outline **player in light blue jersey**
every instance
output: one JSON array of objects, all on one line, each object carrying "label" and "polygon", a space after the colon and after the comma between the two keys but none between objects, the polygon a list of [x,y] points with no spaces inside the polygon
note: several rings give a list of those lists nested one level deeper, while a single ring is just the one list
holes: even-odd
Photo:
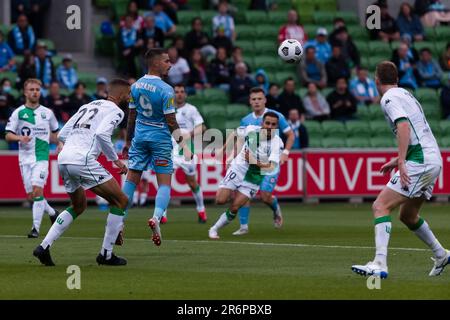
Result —
[{"label": "player in light blue jersey", "polygon": [[[283,133],[286,138],[285,148],[281,156],[280,165],[281,165],[287,161],[289,153],[293,145],[295,138],[294,134],[285,117],[280,113],[266,107],[266,100],[264,92],[261,88],[256,87],[251,89],[250,94],[250,102],[253,112],[248,115],[241,120],[240,126],[245,126],[254,125],[261,126],[263,117],[266,112],[275,112],[279,118],[279,130]],[[282,225],[283,221],[281,210],[277,198],[273,194],[279,175],[279,167],[278,171],[272,175],[265,176],[260,187],[260,193],[262,201],[271,208],[273,212],[274,226],[279,229]],[[247,204],[239,209],[240,226],[239,230],[235,231],[232,235],[243,235],[248,233],[248,224],[250,209],[250,203]]]},{"label": "player in light blue jersey", "polygon": [[[153,217],[149,219],[148,224],[152,231],[152,240],[158,247],[161,243],[161,234],[159,226],[160,220],[170,201],[171,181],[171,176],[173,172],[172,157],[172,134],[177,142],[181,144],[182,139],[175,115],[174,98],[174,89],[160,78],[166,76],[171,66],[168,55],[164,49],[150,49],[146,54],[146,60],[149,68],[148,73],[131,86],[131,100],[129,106],[130,110],[128,119],[126,144],[123,151],[124,157],[129,159],[129,171],[123,189],[129,200],[129,208],[132,203],[134,191],[139,183],[143,171],[152,168],[157,177],[158,186]],[[119,235],[118,242],[124,241]],[[186,156],[190,156],[189,151]]]}]

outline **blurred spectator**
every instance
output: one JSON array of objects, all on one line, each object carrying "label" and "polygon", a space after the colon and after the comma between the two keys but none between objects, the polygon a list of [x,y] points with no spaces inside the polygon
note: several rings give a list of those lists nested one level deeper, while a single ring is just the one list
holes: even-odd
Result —
[{"label": "blurred spectator", "polygon": [[269,86],[269,91],[267,95],[266,96],[266,101],[267,99],[266,105],[267,107],[275,110],[280,112],[279,93],[279,87],[277,84],[273,83],[272,82]]},{"label": "blurred spectator", "polygon": [[164,48],[164,39],[165,41],[164,32],[160,28],[155,25],[155,20],[154,15],[151,13],[145,16],[145,18],[143,27],[141,31],[140,36],[143,42],[144,51],[147,51],[149,48],[149,42],[151,38],[154,41],[154,45],[151,46],[154,47]]},{"label": "blurred spectator", "polygon": [[10,80],[4,77],[0,82],[0,137],[4,138],[5,128],[6,124],[11,114],[14,110],[16,106],[16,102],[15,98],[11,94],[12,88],[12,84]]},{"label": "blurred spectator", "polygon": [[[182,7],[186,5],[187,0],[163,0],[159,1],[162,6],[163,10],[167,16],[171,19],[172,22],[176,25],[178,24],[177,11],[180,7]],[[153,9],[155,5],[158,1],[152,0],[143,0],[148,2],[147,8],[149,9]]]},{"label": "blurred spectator", "polygon": [[316,59],[322,63],[324,66],[331,56],[331,47],[327,40],[327,37],[328,33],[326,29],[321,27],[322,28],[318,28],[316,34],[316,38],[311,40],[307,41],[305,45],[305,49],[306,49],[311,46],[315,48],[315,55]]},{"label": "blurred spectator", "polygon": [[345,21],[342,19],[344,18],[336,17],[333,21],[333,30],[330,35],[328,40],[331,46],[338,41],[336,37],[337,37],[337,31],[341,29],[339,28],[346,26]]},{"label": "blurred spectator", "polygon": [[437,89],[441,87],[441,80],[443,73],[441,68],[436,60],[432,59],[432,54],[430,48],[424,48],[420,50],[420,55],[421,59],[417,64],[417,69],[420,76],[421,85],[427,87]]},{"label": "blurred spectator", "polygon": [[218,87],[227,91],[229,90],[229,84],[231,79],[231,75],[227,63],[227,58],[226,49],[222,47],[219,47],[216,52],[216,56],[209,64],[208,77],[210,81],[213,86]]},{"label": "blurred spectator", "polygon": [[301,116],[304,117],[305,111],[302,100],[295,92],[295,81],[291,78],[285,79],[283,92],[279,95],[278,99],[280,106],[279,112],[280,112],[286,117],[288,117],[289,110],[293,108],[298,110]]},{"label": "blurred spectator", "polygon": [[143,17],[139,15],[138,5],[136,1],[130,1],[128,4],[126,14],[125,16],[121,18],[120,25],[121,29],[122,28],[126,26],[126,17],[128,16],[132,17],[133,21],[133,27],[138,31],[140,31],[143,27],[144,23],[144,19]]},{"label": "blurred spectator", "polygon": [[381,10],[381,22],[380,29],[373,29],[369,30],[372,40],[381,40],[387,42],[400,40],[400,34],[399,29],[396,22],[394,18],[389,15],[388,7],[387,2],[383,1],[379,1],[379,2],[374,3],[379,6]]},{"label": "blurred spectator", "polygon": [[60,87],[59,82],[55,81],[51,83],[49,90],[49,94],[45,100],[45,106],[51,109],[54,113],[57,119],[60,123],[64,123],[68,121],[70,117],[66,111],[67,105],[69,101],[68,97],[65,96],[60,93]]},{"label": "blurred spectator", "polygon": [[251,88],[253,87],[254,83],[247,71],[247,66],[242,62],[240,62],[235,65],[235,74],[231,81],[230,86],[230,94],[232,103],[237,103],[248,104],[249,98],[249,93]]},{"label": "blurred spectator", "polygon": [[327,100],[331,110],[331,117],[333,120],[344,121],[355,119],[355,114],[357,110],[357,102],[358,102],[348,89],[347,82],[346,78],[338,78],[336,84],[336,89],[327,96]]},{"label": "blurred spectator", "polygon": [[244,61],[242,52],[242,48],[236,46],[236,47],[233,48],[231,58],[233,59],[232,60],[229,65],[230,72],[231,76],[234,76],[235,70],[235,65],[238,63],[243,62],[246,66],[248,74],[249,73],[251,73],[251,69],[248,63]]},{"label": "blurred spectator", "polygon": [[201,89],[212,87],[208,81],[206,69],[206,62],[201,53],[199,49],[193,49],[189,61],[189,65],[190,71],[189,78],[187,82],[188,91],[193,90],[193,94],[198,90],[203,90]]},{"label": "blurred spectator", "polygon": [[265,95],[267,95],[269,90],[269,82],[268,77],[266,73],[263,69],[259,68],[261,69],[257,69],[254,76],[255,82],[255,87],[259,87],[262,89],[263,89]]},{"label": "blurred spectator", "polygon": [[415,41],[422,41],[424,38],[424,30],[422,25],[417,15],[413,13],[413,10],[411,5],[405,2],[401,5],[399,14],[397,20],[397,25],[400,31],[400,35],[407,34]]},{"label": "blurred spectator", "polygon": [[378,103],[380,99],[375,82],[368,77],[368,69],[363,67],[358,68],[356,77],[350,81],[350,91],[360,104],[370,105],[371,104]]},{"label": "blurred spectator", "polygon": [[213,38],[212,43],[212,44],[216,49],[220,47],[224,47],[225,48],[227,52],[228,57],[231,53],[233,46],[233,44],[230,38],[225,35],[225,31],[223,27],[222,28],[221,26],[217,28],[215,37]]},{"label": "blurred spectator", "polygon": [[177,84],[182,84],[186,85],[189,77],[190,69],[187,61],[183,57],[179,57],[177,49],[174,47],[170,47],[168,51],[169,58],[172,65],[169,71],[168,76],[170,84],[174,85]]},{"label": "blurred spectator", "polygon": [[32,53],[28,53],[26,54],[25,54],[23,62],[20,67],[18,75],[20,80],[17,87],[18,89],[22,89],[25,81],[30,78],[36,78],[35,57]]},{"label": "blurred spectator", "polygon": [[450,70],[450,42],[448,42],[446,48],[446,50],[442,53],[441,60],[441,65],[443,70],[447,72],[449,72]]},{"label": "blurred spectator", "polygon": [[345,59],[341,53],[341,46],[335,44],[332,49],[332,56],[326,64],[326,70],[328,78],[328,86],[334,87],[338,78],[344,77],[345,79],[349,79],[350,75],[350,69]]},{"label": "blurred spectator", "polygon": [[278,39],[279,43],[280,43],[287,39],[295,39],[299,41],[303,46],[307,40],[307,35],[302,25],[299,24],[299,18],[297,12],[292,9],[288,11],[287,24],[283,25],[279,30]]},{"label": "blurred spectator", "polygon": [[328,103],[321,93],[318,90],[316,84],[312,83],[309,83],[307,89],[307,93],[303,99],[303,103],[306,111],[306,117],[313,120],[321,121],[329,119],[330,113],[330,107]]},{"label": "blurred spectator", "polygon": [[439,0],[416,0],[414,5],[416,13],[421,17],[422,24],[426,27],[434,27],[438,25],[442,22],[446,23],[450,22],[450,10]]},{"label": "blurred spectator", "polygon": [[442,89],[440,95],[440,99],[442,110],[444,120],[445,119],[450,120],[450,74],[448,74],[447,77],[447,83]]},{"label": "blurred spectator", "polygon": [[136,67],[135,58],[139,54],[140,49],[143,45],[143,40],[139,38],[138,30],[133,26],[133,16],[125,16],[125,25],[120,28],[119,35],[119,42],[118,46],[121,58],[124,63],[122,73],[127,76],[136,77],[137,71]]},{"label": "blurred spectator", "polygon": [[92,97],[92,100],[106,99],[108,95],[107,92],[107,86],[108,82],[106,78],[102,77],[98,77],[96,81],[96,90]]},{"label": "blurred spectator", "polygon": [[311,82],[316,84],[321,89],[327,86],[327,76],[326,72],[325,67],[316,57],[316,50],[314,46],[307,46],[304,59],[303,58],[298,66],[298,72],[303,85]]},{"label": "blurred spectator", "polygon": [[173,21],[163,10],[163,5],[161,1],[157,1],[153,7],[153,11],[155,19],[155,23],[157,27],[161,29],[166,37],[170,37],[172,35],[176,32],[176,27]]},{"label": "blurred spectator", "polygon": [[15,64],[14,53],[6,41],[5,41],[3,32],[0,29],[0,72],[4,72],[12,70],[16,69],[15,68]]},{"label": "blurred spectator", "polygon": [[211,45],[209,37],[207,33],[203,30],[203,26],[201,18],[197,17],[192,20],[191,25],[191,30],[185,36],[185,46],[188,53],[190,53],[193,49],[197,48],[201,49],[203,55],[207,57],[208,56],[217,54],[215,48]]},{"label": "blurred spectator", "polygon": [[292,149],[300,149],[307,148],[309,144],[307,131],[305,126],[303,126],[300,116],[299,111],[296,109],[291,109],[290,111],[289,109],[288,123],[290,126],[294,133],[295,138],[294,143],[292,147]]},{"label": "blurred spectator", "polygon": [[73,60],[72,59],[72,55],[70,54],[66,54],[68,55],[65,55],[62,61],[62,65],[58,67],[57,72],[57,79],[62,88],[66,89],[73,90],[78,81],[78,78],[77,73],[75,69],[72,65]]},{"label": "blurred spectator", "polygon": [[260,10],[267,11],[276,9],[277,6],[275,1],[270,0],[251,0],[249,9],[252,10]]},{"label": "blurred spectator", "polygon": [[341,46],[341,51],[342,55],[345,59],[350,68],[352,68],[360,65],[360,56],[359,51],[353,41],[349,35],[346,27],[341,27],[336,30],[336,39],[332,46],[337,44]]},{"label": "blurred spectator", "polygon": [[179,56],[184,58],[187,59],[189,58],[189,54],[186,49],[185,46],[184,38],[181,36],[175,36],[174,38],[171,46],[175,47],[177,50]]},{"label": "blurred spectator", "polygon": [[[407,51],[406,53],[409,58],[415,63],[419,61],[419,55],[417,51],[414,47],[411,46],[411,39],[409,35],[406,34],[401,37],[400,44],[405,44],[407,47]],[[395,50],[393,50],[392,61],[394,61],[398,59],[398,55],[399,51],[398,48]]]},{"label": "blurred spectator", "polygon": [[228,13],[228,3],[225,1],[221,1],[218,6],[218,14],[212,18],[212,29],[216,38],[219,29],[224,31],[224,36],[228,37],[232,41],[236,41],[236,35],[234,21],[233,17]]},{"label": "blurred spectator", "polygon": [[414,89],[418,88],[418,82],[417,80],[419,75],[415,67],[415,62],[413,57],[409,53],[409,46],[405,43],[401,43],[398,47],[397,52],[394,56],[392,61],[396,64],[398,71],[399,85],[403,87]]},{"label": "blurred spectator", "polygon": [[86,93],[86,87],[85,83],[81,82],[78,82],[73,93],[69,96],[69,101],[67,109],[66,109],[70,117],[74,115],[82,105],[90,103],[92,100]]},{"label": "blurred spectator", "polygon": [[[36,78],[40,79],[45,89],[48,89],[52,81],[56,80],[55,70],[53,62],[51,58],[48,54],[47,48],[45,43],[38,43],[36,47],[35,67],[36,73]],[[43,96],[45,97],[47,93],[43,92]]]},{"label": "blurred spectator", "polygon": [[32,27],[28,24],[28,18],[23,14],[18,17],[17,25],[13,27],[8,36],[8,43],[11,48],[15,54],[22,55],[33,52],[35,48],[36,43],[36,39],[35,34]]}]

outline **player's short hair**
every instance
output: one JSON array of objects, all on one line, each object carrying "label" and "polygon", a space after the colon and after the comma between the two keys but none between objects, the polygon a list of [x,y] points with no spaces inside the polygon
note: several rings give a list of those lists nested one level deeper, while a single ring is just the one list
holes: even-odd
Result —
[{"label": "player's short hair", "polygon": [[429,49],[431,48],[426,47],[424,48],[423,48],[420,50],[420,54],[424,54],[422,53],[426,52],[430,54],[432,54],[431,50]]},{"label": "player's short hair", "polygon": [[119,78],[116,78],[111,81],[110,81],[109,85],[112,86],[116,86],[129,87],[130,85],[130,84],[127,80]]},{"label": "player's short hair", "polygon": [[279,117],[276,113],[272,111],[269,111],[265,113],[263,117],[263,121],[264,121],[266,117],[272,117],[277,119],[277,121],[279,121]]},{"label": "player's short hair", "polygon": [[254,93],[260,93],[260,92],[264,94],[265,96],[264,90],[262,88],[258,87],[254,87],[250,89],[250,95]]},{"label": "player's short hair", "polygon": [[163,54],[167,53],[167,50],[162,48],[152,48],[147,51],[145,55],[145,58],[149,66],[152,64],[155,59]]},{"label": "player's short hair", "polygon": [[398,81],[398,73],[396,65],[393,62],[389,61],[382,61],[377,65],[376,70],[376,76],[379,80],[382,85],[396,85]]},{"label": "player's short hair", "polygon": [[173,85],[174,88],[178,87],[186,89],[185,88],[186,86],[182,83],[177,83]]},{"label": "player's short hair", "polygon": [[26,89],[26,87],[30,84],[36,84],[40,86],[41,88],[42,86],[42,82],[38,79],[34,78],[31,78],[27,79],[24,83],[24,84],[23,88]]}]

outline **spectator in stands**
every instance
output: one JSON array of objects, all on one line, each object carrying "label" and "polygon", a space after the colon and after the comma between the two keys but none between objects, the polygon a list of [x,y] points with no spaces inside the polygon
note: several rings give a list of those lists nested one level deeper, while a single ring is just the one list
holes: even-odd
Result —
[{"label": "spectator in stands", "polygon": [[6,41],[5,41],[3,32],[0,29],[0,72],[2,72],[11,71],[15,69],[15,64],[14,53],[11,48]]},{"label": "spectator in stands", "polygon": [[162,48],[164,47],[164,42],[165,38],[164,33],[160,28],[155,25],[155,18],[153,14],[149,13],[145,18],[143,27],[140,33],[141,40],[142,38],[144,51],[147,51],[149,48],[149,41],[151,38],[154,42],[152,46],[153,48],[157,47]]},{"label": "spectator in stands", "polygon": [[30,78],[36,78],[35,56],[31,53],[27,53],[24,57],[23,63],[21,65],[19,69],[18,75],[20,80],[17,87],[18,89],[22,89],[25,81]]},{"label": "spectator in stands", "polygon": [[341,49],[342,49],[340,45],[334,45],[332,48],[332,56],[326,64],[326,69],[328,80],[328,86],[334,87],[336,83],[337,79],[343,77],[348,80],[350,77],[350,69],[345,59],[341,53]]},{"label": "spectator in stands", "polygon": [[80,107],[82,105],[90,103],[93,100],[86,93],[86,84],[82,82],[78,82],[73,93],[69,96],[69,101],[67,109],[66,109],[70,117],[77,112]]},{"label": "spectator in stands", "polygon": [[414,58],[409,53],[409,48],[407,44],[402,42],[397,50],[397,52],[394,56],[392,61],[396,64],[398,71],[399,85],[403,87],[414,89],[418,88],[418,80],[419,75],[416,69]]},{"label": "spectator in stands", "polygon": [[350,81],[350,91],[360,104],[368,105],[378,103],[380,99],[375,82],[374,80],[368,77],[368,71],[366,67],[361,67],[357,69],[357,76]]},{"label": "spectator in stands", "polygon": [[330,115],[330,107],[327,101],[323,96],[318,90],[316,84],[310,82],[307,87],[307,92],[303,100],[303,104],[306,111],[306,118],[314,120],[321,121],[329,119]]},{"label": "spectator in stands", "polygon": [[357,104],[358,102],[348,89],[347,82],[346,78],[338,78],[336,84],[336,89],[327,96],[327,100],[331,110],[331,117],[333,120],[344,121],[351,120],[355,119],[355,114],[357,110]]},{"label": "spectator in stands", "polygon": [[208,81],[207,75],[206,62],[204,58],[201,53],[200,49],[193,49],[190,56],[189,63],[189,67],[190,71],[189,78],[187,82],[187,88],[188,94],[190,93],[195,94],[196,91],[212,87]]},{"label": "spectator in stands", "polygon": [[70,118],[69,114],[65,111],[69,102],[69,98],[60,93],[60,87],[59,82],[55,81],[51,83],[49,90],[49,94],[45,100],[45,106],[51,109],[54,113],[58,121],[62,124],[66,123]]},{"label": "spectator in stands", "polygon": [[439,0],[416,0],[414,7],[416,12],[420,17],[422,24],[426,27],[435,27],[443,22],[447,23],[450,22],[450,10]]},{"label": "spectator in stands", "polygon": [[337,42],[338,41],[336,37],[337,35],[337,31],[342,27],[346,26],[344,19],[340,17],[336,17],[333,21],[333,30],[330,35],[328,40],[331,46]]},{"label": "spectator in stands", "polygon": [[16,26],[12,28],[12,29],[9,33],[8,39],[8,43],[11,48],[15,54],[22,55],[33,52],[35,48],[36,43],[36,39],[35,34],[32,27],[29,25],[27,16],[21,14],[18,18]]},{"label": "spectator in stands", "polygon": [[139,34],[137,29],[133,25],[133,16],[125,16],[125,25],[120,28],[119,35],[119,39],[118,46],[121,58],[123,62],[123,68],[122,73],[127,76],[136,77],[137,70],[136,67],[135,58],[138,54],[143,45],[143,40],[139,38]]},{"label": "spectator in stands", "polygon": [[188,52],[185,47],[184,37],[180,36],[175,36],[174,38],[171,46],[175,47],[177,50],[179,56],[184,58],[187,60],[189,59],[189,55]]},{"label": "spectator in stands", "polygon": [[246,66],[248,74],[249,73],[251,73],[251,69],[248,63],[244,61],[243,55],[242,48],[236,46],[236,47],[233,48],[231,58],[233,59],[232,60],[229,65],[230,72],[231,76],[234,76],[235,69],[235,65],[240,62],[243,62]]},{"label": "spectator in stands", "polygon": [[62,65],[59,66],[57,70],[57,80],[61,86],[62,88],[66,89],[73,90],[78,81],[77,71],[75,69],[72,65],[73,60],[71,54],[66,54],[68,55],[65,55],[62,61]]},{"label": "spectator in stands", "polygon": [[138,31],[139,31],[143,28],[144,24],[144,19],[143,17],[139,15],[138,6],[137,2],[135,1],[130,1],[128,4],[126,14],[125,16],[121,18],[120,25],[121,28],[125,27],[126,23],[126,17],[128,16],[132,17],[133,21],[133,27]]},{"label": "spectator in stands", "polygon": [[[36,77],[41,80],[43,85],[43,89],[48,89],[52,81],[56,81],[55,68],[53,62],[51,58],[48,54],[47,47],[45,43],[41,43],[39,42],[36,46],[35,68],[36,72]],[[43,91],[43,96],[46,97],[46,91]]]},{"label": "spectator in stands", "polygon": [[304,116],[305,112],[304,106],[301,98],[295,92],[295,82],[293,78],[289,78],[284,81],[284,87],[283,92],[279,95],[278,99],[280,106],[278,111],[282,113],[285,117],[288,117],[289,110],[293,108],[298,110],[302,118]]},{"label": "spectator in stands", "polygon": [[294,133],[295,138],[294,143],[292,147],[292,149],[300,149],[307,148],[309,144],[307,131],[305,126],[302,124],[302,120],[299,113],[298,109],[291,109],[290,111],[289,109],[288,123],[293,131]]},{"label": "spectator in stands", "polygon": [[299,18],[297,12],[292,9],[288,11],[287,24],[283,25],[279,30],[278,39],[279,43],[280,43],[287,39],[295,39],[299,41],[303,46],[307,40],[307,35],[302,25],[299,24]]},{"label": "spectator in stands", "polygon": [[[407,56],[415,63],[419,61],[419,56],[418,52],[415,48],[411,46],[411,37],[406,34],[401,37],[400,44],[405,44],[407,47]],[[395,50],[393,50],[392,61],[395,61],[399,59],[398,55],[399,51],[398,48]]]},{"label": "spectator in stands", "polygon": [[316,57],[316,50],[314,46],[310,45],[305,48],[305,57],[301,61],[297,68],[303,85],[305,85],[308,83],[315,83],[320,89],[324,88],[327,84],[327,76],[326,72],[325,67]]},{"label": "spectator in stands", "polygon": [[411,5],[405,2],[401,5],[399,14],[397,19],[397,23],[400,33],[400,35],[407,34],[415,41],[422,41],[424,38],[424,30],[419,18],[416,14],[413,13],[413,10]]},{"label": "spectator in stands", "polygon": [[186,85],[189,78],[190,69],[187,61],[183,57],[179,57],[177,49],[174,47],[169,47],[168,52],[169,58],[172,65],[169,71],[168,76],[169,83],[173,85],[178,84],[182,84]]},{"label": "spectator in stands", "polygon": [[254,85],[254,83],[247,71],[247,66],[242,62],[238,62],[235,67],[235,74],[231,81],[230,86],[230,95],[232,103],[237,103],[248,104],[249,98],[249,94],[250,90]]},{"label": "spectator in stands", "polygon": [[400,34],[399,29],[395,20],[389,13],[388,6],[386,1],[379,1],[375,3],[380,7],[381,11],[381,20],[380,29],[376,28],[369,30],[370,34],[372,40],[379,40],[387,42],[400,40]]},{"label": "spectator in stands", "polygon": [[16,102],[14,97],[10,93],[12,89],[12,84],[10,80],[4,77],[0,82],[0,137],[4,137],[6,123],[7,123],[10,116],[16,106]]},{"label": "spectator in stands", "polygon": [[228,3],[225,1],[220,1],[218,8],[218,14],[212,18],[212,29],[216,38],[219,30],[224,30],[224,35],[232,41],[236,41],[236,36],[234,20],[232,16],[228,12]]},{"label": "spectator in stands", "polygon": [[225,35],[225,31],[223,27],[221,26],[216,30],[216,34],[212,41],[212,44],[214,48],[224,47],[225,48],[227,52],[227,57],[231,54],[233,47],[232,40],[231,42],[230,38]]},{"label": "spectator in stands", "polygon": [[443,117],[444,119],[449,120],[450,120],[450,74],[448,74],[447,77],[447,83],[442,89],[440,95],[440,100],[442,109]]},{"label": "spectator in stands", "polygon": [[441,60],[441,66],[444,71],[449,72],[450,72],[450,42],[448,42],[446,48],[446,50],[442,53]]},{"label": "spectator in stands", "polygon": [[216,56],[209,64],[208,73],[208,77],[211,83],[214,87],[218,87],[226,91],[230,91],[229,90],[231,78],[231,74],[227,62],[227,56],[226,49],[222,47],[219,47],[216,52]]},{"label": "spectator in stands", "polygon": [[173,21],[163,10],[164,6],[162,2],[161,1],[157,1],[153,7],[153,11],[155,19],[156,26],[161,29],[164,33],[165,37],[169,37],[176,33],[176,27]]},{"label": "spectator in stands", "polygon": [[336,30],[336,39],[333,45],[337,44],[341,46],[341,51],[342,55],[351,69],[360,65],[360,56],[359,51],[348,33],[347,28],[345,27],[341,27]]},{"label": "spectator in stands", "polygon": [[191,30],[185,36],[185,46],[188,53],[197,48],[201,50],[202,54],[207,57],[211,55],[216,55],[216,50],[211,44],[208,34],[203,30],[203,26],[201,18],[197,17],[192,20],[191,25]]},{"label": "spectator in stands", "polygon": [[[108,82],[106,78],[102,77],[98,77],[96,80],[96,90],[92,97],[92,100],[106,99],[108,95],[107,92],[107,86]],[[135,82],[134,80],[133,84]],[[134,78],[129,78],[132,79]]]},{"label": "spectator in stands", "polygon": [[261,69],[257,69],[254,76],[255,82],[255,87],[257,87],[261,88],[264,92],[265,95],[267,95],[269,90],[269,80],[267,75],[263,68],[259,68]]},{"label": "spectator in stands", "polygon": [[[163,10],[167,16],[171,19],[171,20],[176,26],[178,23],[177,12],[179,8],[185,7],[186,5],[187,0],[161,0],[160,3],[162,6]],[[158,1],[152,0],[140,0],[147,2],[144,7],[147,9],[153,9],[157,2]]]},{"label": "spectator in stands", "polygon": [[417,64],[417,69],[420,76],[421,85],[427,87],[437,89],[441,87],[441,80],[443,73],[437,61],[432,58],[432,54],[430,48],[424,48],[420,50],[420,55],[421,59]]},{"label": "spectator in stands", "polygon": [[267,99],[266,105],[267,107],[275,110],[280,112],[279,93],[279,86],[275,83],[271,83],[269,86],[269,91],[267,95],[266,96],[266,101]]},{"label": "spectator in stands", "polygon": [[37,38],[42,38],[43,34],[44,24],[47,20],[46,14],[50,6],[51,0],[11,0],[12,17],[12,21],[15,22],[19,15],[23,14],[27,16],[29,20],[30,24],[33,28]]},{"label": "spectator in stands", "polygon": [[305,49],[311,46],[315,48],[315,56],[318,61],[324,65],[328,61],[331,56],[331,47],[327,40],[327,37],[328,33],[326,29],[322,27],[318,28],[316,34],[316,38],[311,40],[307,41],[305,45]]},{"label": "spectator in stands", "polygon": [[249,8],[251,10],[261,10],[265,11],[274,10],[277,8],[277,5],[275,1],[269,0],[251,0]]}]

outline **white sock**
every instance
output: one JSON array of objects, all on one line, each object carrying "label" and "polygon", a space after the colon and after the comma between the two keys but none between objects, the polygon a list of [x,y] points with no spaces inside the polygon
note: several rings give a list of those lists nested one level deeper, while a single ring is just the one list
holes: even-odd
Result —
[{"label": "white sock", "polygon": [[109,213],[107,218],[107,222],[105,230],[104,240],[102,246],[101,254],[104,255],[106,251],[106,259],[110,259],[115,242],[119,233],[122,229],[123,223],[123,216],[111,213]]},{"label": "white sock", "polygon": [[446,251],[434,235],[429,226],[427,222],[421,218],[420,219],[418,225],[420,226],[416,229],[412,231],[432,250],[436,258],[441,258],[445,256],[446,255]]},{"label": "white sock", "polygon": [[140,194],[140,204],[139,202],[140,206],[141,206],[145,205],[148,196],[146,192],[144,192]]},{"label": "white sock", "polygon": [[33,202],[32,210],[33,216],[33,226],[39,233],[41,222],[42,222],[42,218],[44,214],[45,208],[45,203],[43,197],[38,197],[40,198],[36,198]]},{"label": "white sock", "polygon": [[247,229],[248,231],[248,224],[241,224],[240,227],[240,229]]},{"label": "white sock", "polygon": [[45,204],[45,212],[47,212],[50,216],[54,216],[56,213],[55,209],[52,208],[48,203],[46,199],[43,200]]},{"label": "white sock", "polygon": [[236,216],[234,213],[234,215],[228,210],[222,214],[219,218],[218,220],[212,228],[216,229],[217,230],[229,224]]},{"label": "white sock", "polygon": [[205,210],[203,195],[203,193],[200,187],[199,185],[196,191],[192,191],[196,204],[196,208],[197,212],[201,212]]},{"label": "white sock", "polygon": [[72,215],[66,210],[64,210],[58,217],[56,222],[51,227],[43,241],[42,240],[41,246],[45,249],[49,246],[51,246],[55,240],[57,240],[67,229],[73,221],[74,219]]},{"label": "white sock", "polygon": [[138,204],[139,195],[138,191],[135,191],[133,195],[133,204],[136,205]]},{"label": "white sock", "polygon": [[[387,266],[387,251],[392,225],[389,215],[381,218],[385,222],[379,222],[375,224],[375,233],[376,255],[374,261],[378,262],[383,266]],[[381,219],[380,218],[379,218],[375,220]]]}]

